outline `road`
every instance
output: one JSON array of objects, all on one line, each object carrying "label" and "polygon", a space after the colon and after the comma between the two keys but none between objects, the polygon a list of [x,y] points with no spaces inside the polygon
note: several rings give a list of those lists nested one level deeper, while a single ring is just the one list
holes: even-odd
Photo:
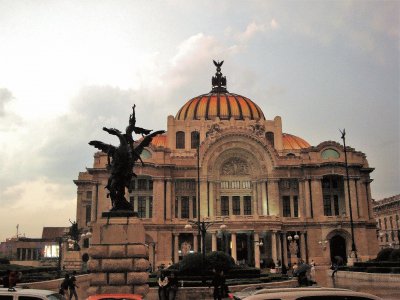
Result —
[{"label": "road", "polygon": [[365,292],[376,295],[384,299],[396,300],[400,299],[400,284],[397,282],[382,282],[364,281],[351,279],[351,280],[344,278],[337,278],[333,279],[329,276],[326,268],[322,269],[317,268],[316,276],[316,280],[319,286],[330,287],[336,287],[350,289],[356,291]]}]

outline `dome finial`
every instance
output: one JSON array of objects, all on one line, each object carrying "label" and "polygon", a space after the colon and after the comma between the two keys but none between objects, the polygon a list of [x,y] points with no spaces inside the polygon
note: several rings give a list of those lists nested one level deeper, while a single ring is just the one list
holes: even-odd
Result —
[{"label": "dome finial", "polygon": [[221,62],[213,60],[214,64],[217,68],[217,72],[216,72],[215,76],[212,77],[212,92],[218,92],[216,93],[223,92],[227,92],[226,85],[226,77],[221,75],[223,74],[221,72],[221,67],[224,61],[221,61]]}]

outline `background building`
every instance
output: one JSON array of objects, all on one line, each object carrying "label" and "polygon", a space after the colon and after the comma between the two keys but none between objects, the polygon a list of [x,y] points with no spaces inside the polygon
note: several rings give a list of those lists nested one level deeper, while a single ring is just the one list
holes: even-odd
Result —
[{"label": "background building", "polygon": [[[213,78],[212,91],[195,97],[184,103],[175,116],[167,116],[167,134],[156,137],[150,146],[141,154],[145,165],[137,164],[134,172],[139,176],[132,181],[132,193],[128,196],[139,218],[143,220],[150,252],[150,260],[153,265],[177,261],[188,252],[198,250],[200,241],[195,230],[184,229],[188,219],[196,219],[199,212],[202,219],[223,221],[227,227],[222,233],[216,224],[208,230],[206,238],[206,251],[219,250],[228,252],[238,263],[259,266],[267,259],[282,260],[287,264],[290,260],[303,259],[328,264],[334,256],[342,256],[346,261],[351,249],[351,236],[349,212],[349,203],[351,199],[355,239],[359,258],[364,260],[375,256],[377,251],[376,228],[371,204],[370,173],[374,170],[369,167],[365,154],[347,146],[350,183],[350,200],[348,196],[343,146],[336,142],[325,141],[316,146],[311,146],[302,138],[283,132],[281,116],[268,121],[258,105],[247,97],[226,91],[226,79],[218,71]],[[80,174],[75,182],[78,191],[77,220],[79,228],[85,229],[105,211],[110,209],[110,201],[104,188],[107,182],[107,154],[98,151],[94,156],[93,166]],[[198,176],[200,189],[200,207],[197,207],[197,188]],[[317,131],[320,124],[314,124]],[[198,135],[201,143],[198,148]]]},{"label": "background building", "polygon": [[373,208],[377,224],[377,237],[380,249],[388,247],[400,248],[400,229],[399,225],[400,207],[400,194],[394,196],[377,201],[373,201]]}]

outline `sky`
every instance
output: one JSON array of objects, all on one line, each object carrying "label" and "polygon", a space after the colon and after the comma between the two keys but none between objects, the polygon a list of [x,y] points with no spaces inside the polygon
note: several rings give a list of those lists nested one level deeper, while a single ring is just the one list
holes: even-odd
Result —
[{"label": "sky", "polygon": [[73,180],[88,167],[92,167],[94,150],[87,142],[94,139],[117,144],[116,140],[100,129],[104,126],[124,129],[132,107],[136,103],[137,125],[145,128],[166,129],[168,115],[175,115],[188,100],[211,90],[211,77],[216,73],[212,60],[224,60],[222,71],[227,78],[227,90],[248,97],[260,106],[268,120],[281,115],[284,132],[300,136],[314,146],[326,140],[341,142],[339,129],[346,128],[346,144],[366,154],[373,171],[372,197],[377,200],[400,193],[400,112],[399,79],[400,57],[399,31],[400,2],[396,1],[124,1],[117,0],[57,1],[26,1],[0,0],[0,241],[16,235],[17,225],[20,233],[30,237],[40,237],[43,226],[70,226],[69,219],[76,220],[76,187]]}]

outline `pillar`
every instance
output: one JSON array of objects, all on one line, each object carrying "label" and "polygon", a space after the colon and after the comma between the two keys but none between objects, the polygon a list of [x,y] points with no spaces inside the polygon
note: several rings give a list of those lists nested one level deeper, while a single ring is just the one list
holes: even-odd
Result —
[{"label": "pillar", "polygon": [[260,268],[260,252],[259,239],[259,235],[258,233],[254,233],[254,254],[255,266],[256,268]]},{"label": "pillar", "polygon": [[276,233],[277,232],[273,231],[271,233],[271,254],[272,258],[275,263],[277,262],[277,244]]},{"label": "pillar", "polygon": [[209,205],[209,214],[210,216],[214,216],[215,215],[214,210],[214,204],[215,200],[214,191],[214,184],[216,184],[212,181],[209,181],[208,199]]},{"label": "pillar", "polygon": [[179,233],[173,233],[174,239],[174,263],[175,263],[179,262]]},{"label": "pillar", "polygon": [[237,260],[237,245],[236,236],[236,232],[232,232],[231,235],[231,240],[232,244],[231,255],[235,262],[236,264]]},{"label": "pillar", "polygon": [[269,180],[268,181],[268,191],[269,207],[270,215],[280,216],[280,208],[278,180],[279,179],[271,179]]},{"label": "pillar", "polygon": [[193,250],[194,252],[198,252],[198,233],[197,230],[194,234],[193,232]]},{"label": "pillar", "polygon": [[[217,251],[217,236],[216,232],[213,232],[212,235],[212,251]],[[233,258],[233,255],[232,256]]]},{"label": "pillar", "polygon": [[301,259],[304,261],[306,261],[306,249],[305,234],[304,232],[300,232],[300,247]]},{"label": "pillar", "polygon": [[284,232],[282,233],[283,247],[282,252],[283,262],[281,263],[285,263],[286,267],[288,265],[289,261],[288,262],[287,247],[287,237],[286,232]]}]

